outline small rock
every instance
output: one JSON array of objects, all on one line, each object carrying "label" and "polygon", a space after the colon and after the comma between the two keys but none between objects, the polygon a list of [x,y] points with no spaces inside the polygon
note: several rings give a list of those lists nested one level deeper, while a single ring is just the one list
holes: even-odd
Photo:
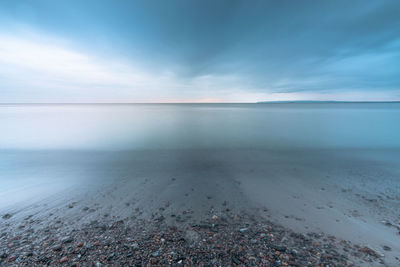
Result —
[{"label": "small rock", "polygon": [[55,245],[57,246],[53,246],[52,250],[55,251],[61,251],[62,250],[62,246],[60,245]]},{"label": "small rock", "polygon": [[152,253],[153,258],[154,257],[158,257],[160,253],[158,252],[160,251],[156,251]]},{"label": "small rock", "polygon": [[359,250],[362,252],[371,256],[378,258],[380,256],[377,252],[372,249],[368,247],[363,247]]},{"label": "small rock", "polygon": [[6,214],[5,214],[1,217],[4,219],[8,219],[12,217],[12,215],[8,213]]},{"label": "small rock", "polygon": [[392,250],[391,247],[384,245],[383,248],[385,251],[391,251]]},{"label": "small rock", "polygon": [[17,257],[14,255],[10,256],[7,260],[8,262],[12,262],[16,260]]},{"label": "small rock", "polygon": [[82,247],[84,245],[83,242],[79,242],[77,245],[77,247]]},{"label": "small rock", "polygon": [[241,261],[236,257],[232,257],[231,259],[233,264],[234,263],[236,265],[240,265],[241,263]]},{"label": "small rock", "polygon": [[392,227],[392,223],[388,221],[384,220],[380,222],[383,223],[385,225],[390,227],[391,225]]},{"label": "small rock", "polygon": [[65,256],[61,258],[59,262],[62,263],[68,262],[68,258],[69,257]]},{"label": "small rock", "polygon": [[108,261],[110,261],[115,257],[115,253],[111,253],[107,258]]},{"label": "small rock", "polygon": [[243,233],[244,232],[248,230],[248,228],[242,228],[238,230]]},{"label": "small rock", "polygon": [[134,250],[138,250],[139,248],[138,242],[137,244],[136,242],[131,245],[131,246]]},{"label": "small rock", "polygon": [[271,247],[277,251],[282,252],[284,252],[288,249],[284,246],[277,246],[271,245]]},{"label": "small rock", "polygon": [[64,244],[70,243],[73,242],[73,238],[69,237],[67,237],[63,239],[62,242]]}]

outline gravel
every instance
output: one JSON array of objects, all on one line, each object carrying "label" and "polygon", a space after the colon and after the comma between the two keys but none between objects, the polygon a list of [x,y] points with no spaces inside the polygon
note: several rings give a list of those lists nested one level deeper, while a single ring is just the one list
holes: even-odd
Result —
[{"label": "gravel", "polygon": [[78,229],[57,228],[52,225],[35,231],[27,228],[18,232],[5,232],[0,239],[0,266],[60,266],[167,266],[208,266],[212,265],[221,266],[359,266],[365,263],[373,263],[385,265],[381,255],[370,248],[357,246],[349,242],[319,233],[299,234],[261,218],[244,214],[235,214],[227,213],[215,217],[211,217],[193,225],[179,224],[172,225],[158,218],[153,220],[121,220],[105,225],[97,220]]}]

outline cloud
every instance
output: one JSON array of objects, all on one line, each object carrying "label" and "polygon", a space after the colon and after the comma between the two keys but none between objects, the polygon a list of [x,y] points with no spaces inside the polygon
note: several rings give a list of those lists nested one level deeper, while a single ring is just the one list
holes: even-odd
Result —
[{"label": "cloud", "polygon": [[273,99],[277,97],[330,97],[334,99],[344,97],[364,99],[374,97],[397,100],[400,93],[400,38],[399,1],[324,1],[306,0],[299,3],[291,1],[184,1],[133,1],[116,3],[112,1],[75,1],[61,2],[20,0],[0,3],[0,101],[108,101],[112,102],[197,101],[204,99],[217,99],[221,101],[253,101]]},{"label": "cloud", "polygon": [[139,95],[145,98],[152,90],[175,86],[179,86],[168,73],[150,74],[128,64],[116,61],[98,58],[69,48],[56,39],[47,38],[19,38],[11,36],[0,35],[0,72],[3,82],[0,86],[2,99],[22,99],[26,97],[28,102],[43,99],[58,99],[62,101],[65,97],[73,101],[78,101],[82,99],[98,99],[110,97],[114,98]]},{"label": "cloud", "polygon": [[[2,35],[0,37],[0,75],[2,82],[0,86],[0,96],[1,102],[174,102],[252,102],[262,100],[330,99],[347,100],[391,100],[399,98],[398,91],[394,91],[394,95],[384,92],[371,92],[367,94],[361,88],[326,88],[322,91],[318,87],[325,81],[308,79],[281,79],[270,83],[269,87],[258,87],[257,83],[242,74],[214,74],[200,75],[188,78],[180,76],[172,72],[152,72],[140,67],[139,63],[135,65],[121,60],[101,58],[70,48],[73,46],[63,40],[41,35],[36,35],[27,37]],[[362,57],[346,58],[326,65],[332,70],[347,72],[349,68],[354,68],[350,72],[362,71],[369,61],[373,61],[377,68],[382,68],[383,64],[376,64],[388,57],[394,59],[388,54],[382,59],[379,55],[372,55],[368,58]],[[389,51],[394,50],[391,45]],[[391,71],[396,73],[396,68]],[[386,75],[388,71],[382,71]]]},{"label": "cloud", "polygon": [[130,62],[125,62],[121,60],[97,57],[71,48],[72,45],[61,39],[40,35],[35,35],[27,37],[18,37],[1,34],[0,39],[0,75],[2,82],[0,86],[0,96],[1,102],[150,102],[222,102],[231,100],[233,95],[241,91],[240,85],[241,81],[236,76],[222,75],[208,75],[200,76],[189,79],[181,79],[171,72],[151,72],[141,68],[139,63],[135,66]]}]

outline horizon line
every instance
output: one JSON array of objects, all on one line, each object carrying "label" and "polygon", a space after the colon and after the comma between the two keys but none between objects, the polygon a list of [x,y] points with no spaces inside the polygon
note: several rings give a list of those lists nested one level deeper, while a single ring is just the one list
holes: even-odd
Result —
[{"label": "horizon line", "polygon": [[400,103],[400,100],[396,100],[384,101],[380,100],[362,101],[352,101],[330,100],[279,100],[275,101],[266,101],[244,102],[6,102],[0,102],[0,105],[119,105],[142,104],[271,104],[278,103],[287,104],[294,103],[292,104],[299,103]]}]

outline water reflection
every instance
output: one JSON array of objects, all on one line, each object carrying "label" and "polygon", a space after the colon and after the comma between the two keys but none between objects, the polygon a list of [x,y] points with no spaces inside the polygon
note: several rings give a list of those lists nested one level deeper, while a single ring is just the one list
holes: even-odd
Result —
[{"label": "water reflection", "polygon": [[291,148],[360,147],[400,147],[400,103],[377,103],[375,104],[194,104],[176,105],[172,104],[128,105],[4,105],[0,107],[0,119],[2,127],[0,134],[0,149],[54,149],[107,150],[156,149],[207,148]]}]

